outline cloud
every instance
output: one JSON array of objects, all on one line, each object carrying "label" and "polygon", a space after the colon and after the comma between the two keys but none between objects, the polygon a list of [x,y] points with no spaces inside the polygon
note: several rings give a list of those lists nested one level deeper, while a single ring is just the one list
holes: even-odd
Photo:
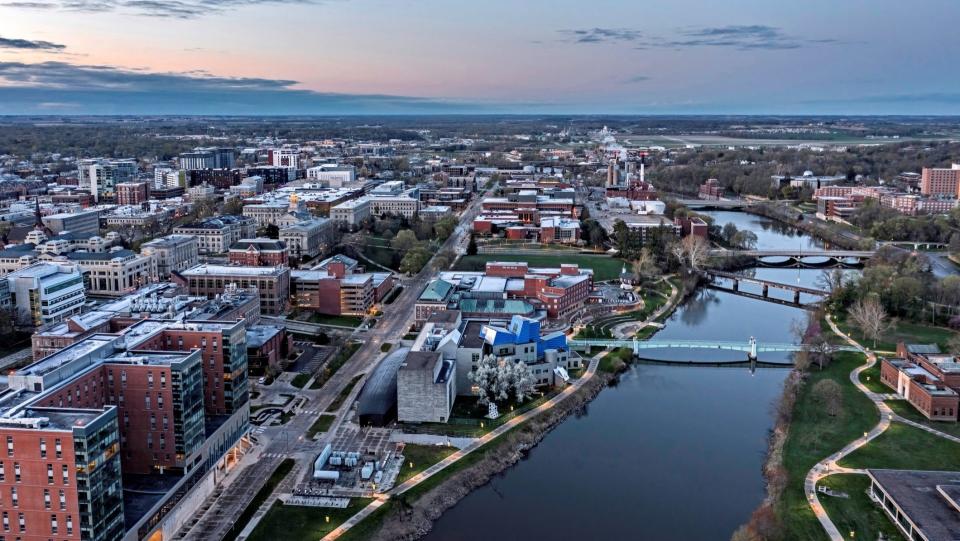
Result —
[{"label": "cloud", "polygon": [[573,43],[591,43],[614,42],[630,42],[642,39],[642,34],[636,30],[620,28],[609,28],[595,27],[588,29],[576,29],[560,30],[559,32],[565,36],[565,41]]},{"label": "cloud", "polygon": [[260,114],[265,115],[292,114],[419,114],[475,112],[484,110],[484,106],[460,101],[408,96],[327,93],[295,88],[298,82],[293,80],[246,77],[226,77],[210,75],[203,72],[161,73],[103,65],[82,65],[53,61],[38,63],[0,62],[0,114],[42,114],[56,108],[69,108],[72,114]]},{"label": "cloud", "polygon": [[651,78],[645,75],[637,75],[627,79],[622,82],[625,84],[634,84],[649,81]]},{"label": "cloud", "polygon": [[647,35],[635,29],[597,27],[586,29],[560,30],[565,42],[578,44],[607,43],[628,43],[638,50],[666,48],[677,49],[699,47],[726,47],[741,50],[778,50],[795,49],[811,45],[840,43],[834,39],[821,39],[799,38],[787,34],[777,27],[762,25],[730,25],[726,26],[677,29],[673,36],[666,37]]},{"label": "cloud", "polygon": [[43,1],[15,0],[4,3],[0,3],[0,7],[31,9],[72,11],[87,13],[96,13],[120,11],[141,15],[170,18],[189,19],[225,11],[229,9],[258,4],[306,4],[315,3],[323,0],[49,0]]},{"label": "cloud", "polygon": [[831,40],[811,40],[795,38],[784,34],[779,28],[763,25],[731,25],[729,26],[692,29],[680,31],[681,38],[663,43],[663,47],[730,47],[742,50],[764,49],[769,50],[796,49],[811,43],[824,43]]},{"label": "cloud", "polygon": [[44,41],[37,41],[22,39],[0,37],[0,49],[32,50],[57,52],[66,49],[65,45]]}]

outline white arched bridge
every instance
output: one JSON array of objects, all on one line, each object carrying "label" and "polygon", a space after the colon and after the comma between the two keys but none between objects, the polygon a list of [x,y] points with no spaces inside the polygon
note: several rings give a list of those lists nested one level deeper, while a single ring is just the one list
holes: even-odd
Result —
[{"label": "white arched bridge", "polygon": [[[595,347],[631,348],[636,356],[643,350],[652,349],[705,349],[735,351],[740,351],[748,354],[748,358],[755,360],[759,352],[795,352],[808,349],[807,345],[788,343],[761,343],[753,338],[746,341],[679,340],[659,339],[644,340],[630,339],[574,339],[568,340],[568,345],[573,349],[585,349]],[[853,346],[834,346],[833,351],[857,351]]]}]

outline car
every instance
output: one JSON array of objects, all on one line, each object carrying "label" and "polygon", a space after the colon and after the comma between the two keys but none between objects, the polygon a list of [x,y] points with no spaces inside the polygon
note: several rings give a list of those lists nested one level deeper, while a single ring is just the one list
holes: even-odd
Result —
[{"label": "car", "polygon": [[265,384],[267,380],[267,378],[265,377],[261,377],[258,379],[258,383],[261,384]]}]

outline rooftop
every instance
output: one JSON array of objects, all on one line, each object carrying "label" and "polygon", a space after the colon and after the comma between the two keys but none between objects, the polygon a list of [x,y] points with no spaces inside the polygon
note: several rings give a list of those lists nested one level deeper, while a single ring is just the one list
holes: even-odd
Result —
[{"label": "rooftop", "polygon": [[278,276],[287,270],[283,267],[263,267],[241,266],[211,265],[202,264],[180,272],[183,276],[189,276],[217,275],[236,276]]},{"label": "rooftop", "polygon": [[879,470],[871,469],[867,472],[907,516],[920,528],[927,539],[934,541],[955,540],[960,529],[960,514],[955,506],[957,489],[960,484],[960,472],[897,470]]}]

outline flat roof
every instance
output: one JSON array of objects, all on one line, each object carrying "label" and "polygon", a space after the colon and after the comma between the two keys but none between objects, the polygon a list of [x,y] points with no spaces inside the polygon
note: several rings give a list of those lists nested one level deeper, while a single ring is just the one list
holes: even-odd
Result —
[{"label": "flat roof", "polygon": [[211,265],[205,265],[201,264],[191,268],[181,271],[181,275],[188,276],[214,275],[237,276],[275,276],[281,274],[286,268],[241,266]]},{"label": "flat roof", "polygon": [[431,369],[439,358],[440,357],[440,353],[436,351],[412,351],[407,354],[405,361],[400,366],[400,370],[418,370]]},{"label": "flat roof", "polygon": [[[901,470],[867,469],[870,475],[883,490],[921,531],[930,541],[952,541],[957,539],[960,531],[960,515],[949,497],[957,493],[957,488],[960,484],[960,472]],[[946,489],[946,494],[940,491],[941,487]]]}]

